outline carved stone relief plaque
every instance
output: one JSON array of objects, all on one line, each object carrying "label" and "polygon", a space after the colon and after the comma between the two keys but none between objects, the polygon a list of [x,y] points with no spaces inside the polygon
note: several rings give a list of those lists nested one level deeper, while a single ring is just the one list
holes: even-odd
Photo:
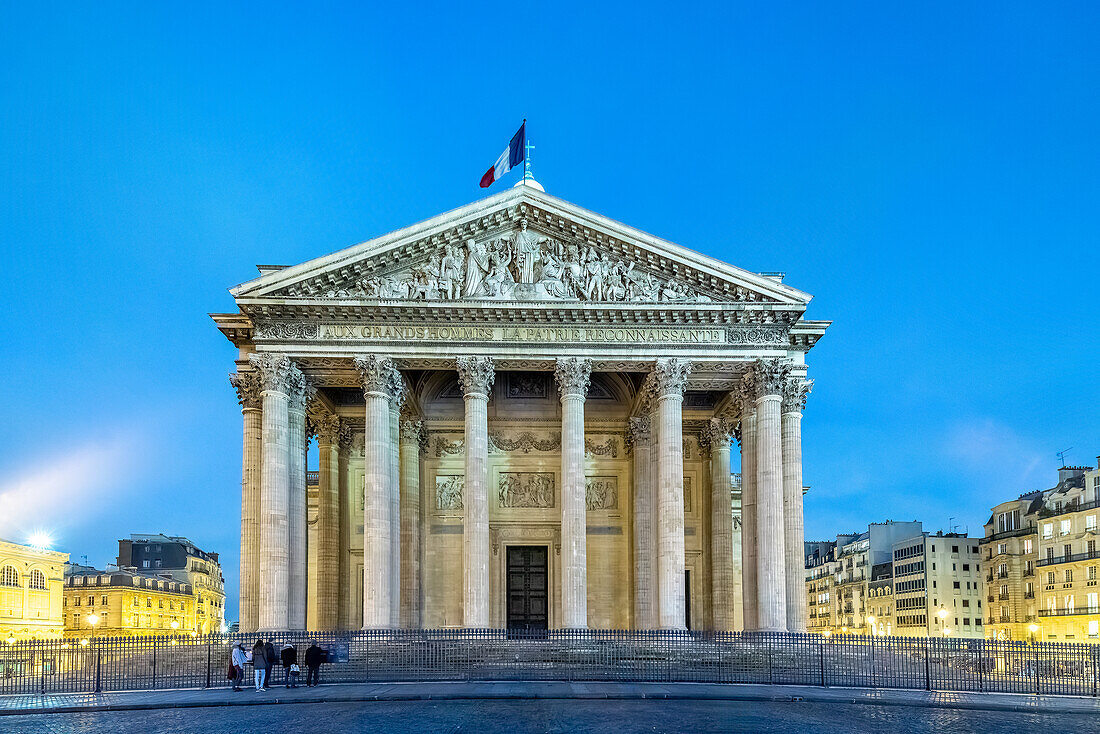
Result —
[{"label": "carved stone relief plaque", "polygon": [[553,508],[555,503],[555,474],[551,472],[501,472],[498,481],[498,496],[499,506],[503,508]]},{"label": "carved stone relief plaque", "polygon": [[618,508],[618,490],[617,477],[611,476],[586,477],[586,510],[613,510]]},{"label": "carved stone relief plaque", "polygon": [[689,476],[685,476],[683,481],[684,501],[684,510],[685,514],[692,512],[692,478]]},{"label": "carved stone relief plaque", "polygon": [[463,502],[464,476],[449,475],[445,476],[436,476],[436,510],[464,510]]}]

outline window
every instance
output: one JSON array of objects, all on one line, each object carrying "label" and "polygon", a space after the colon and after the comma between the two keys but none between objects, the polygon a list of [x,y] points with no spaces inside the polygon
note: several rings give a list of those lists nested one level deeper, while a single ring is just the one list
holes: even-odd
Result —
[{"label": "window", "polygon": [[150,562],[147,558],[146,560],[143,560],[142,565],[143,568],[149,568],[150,566]]},{"label": "window", "polygon": [[1096,531],[1097,525],[1097,516],[1094,514],[1085,517],[1085,529],[1088,531]]},{"label": "window", "polygon": [[1071,583],[1073,580],[1073,574],[1072,569],[1064,569],[1064,583]]},{"label": "window", "polygon": [[1043,523],[1043,531],[1042,535],[1043,539],[1049,539],[1053,537],[1053,523]]},{"label": "window", "polygon": [[1054,550],[1052,546],[1048,546],[1046,549],[1046,559],[1048,562],[1052,562],[1054,558]]},{"label": "window", "polygon": [[1072,532],[1071,530],[1072,524],[1072,520],[1068,519],[1060,521],[1060,535],[1063,536],[1068,535]]},{"label": "window", "polygon": [[81,604],[81,599],[79,596],[75,597],[74,598],[74,606],[80,606]]},{"label": "window", "polygon": [[1063,554],[1064,558],[1068,561],[1072,555],[1072,544],[1063,544]]},{"label": "window", "polygon": [[94,606],[94,596],[89,596],[88,599],[88,606]]},{"label": "window", "polygon": [[35,569],[30,572],[28,585],[30,589],[43,590],[47,590],[46,581],[44,573],[41,570]]},{"label": "window", "polygon": [[1026,554],[1031,554],[1033,551],[1033,541],[1029,538],[1024,540],[1023,547],[1023,552]]},{"label": "window", "polygon": [[1004,597],[1008,597],[1008,585],[1003,583],[1000,587],[1000,595]]},{"label": "window", "polygon": [[969,572],[970,570],[970,564],[966,563],[968,564],[963,564],[963,571],[965,572]]},{"label": "window", "polygon": [[1053,585],[1055,582],[1055,573],[1052,571],[1047,573],[1047,579],[1046,583],[1049,585]]},{"label": "window", "polygon": [[958,589],[960,589],[961,588],[960,583],[961,582],[955,581],[953,583],[953,588]]},{"label": "window", "polygon": [[959,553],[959,546],[955,545],[953,546],[952,547],[952,553],[956,553],[955,554]]},{"label": "window", "polygon": [[1074,595],[1068,595],[1064,597],[1065,607],[1066,612],[1074,612]]},{"label": "window", "polygon": [[1090,592],[1087,596],[1088,611],[1091,613],[1095,611],[1100,605],[1098,602],[1098,596],[1097,592]]},{"label": "window", "polygon": [[20,585],[18,572],[14,566],[3,566],[2,574],[0,574],[0,586],[19,587]]},{"label": "window", "polygon": [[101,600],[101,604],[105,606],[108,604],[108,597],[105,595],[103,595]]},{"label": "window", "polygon": [[969,608],[969,600],[965,599],[962,602],[962,607],[965,608]]},{"label": "window", "polygon": [[1089,566],[1087,569],[1087,576],[1088,580],[1096,580],[1097,576],[1097,566]]},{"label": "window", "polygon": [[1049,612],[1053,614],[1057,609],[1056,598],[1052,596],[1047,598],[1047,607]]},{"label": "window", "polygon": [[963,622],[964,626],[970,626],[970,618],[963,618]]},{"label": "window", "polygon": [[1088,634],[1090,638],[1095,638],[1100,637],[1100,623],[1096,620],[1090,620],[1088,623]]}]

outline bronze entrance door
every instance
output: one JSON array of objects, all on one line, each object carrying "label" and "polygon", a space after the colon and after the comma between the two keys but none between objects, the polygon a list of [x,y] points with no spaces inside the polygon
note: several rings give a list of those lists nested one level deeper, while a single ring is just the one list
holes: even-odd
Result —
[{"label": "bronze entrance door", "polygon": [[511,629],[548,630],[548,552],[546,546],[509,546],[507,552],[507,627]]}]

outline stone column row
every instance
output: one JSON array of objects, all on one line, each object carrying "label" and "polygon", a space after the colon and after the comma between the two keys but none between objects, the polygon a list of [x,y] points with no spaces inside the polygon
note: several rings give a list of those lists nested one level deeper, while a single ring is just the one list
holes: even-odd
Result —
[{"label": "stone column row", "polygon": [[316,629],[324,631],[333,631],[340,628],[339,614],[341,597],[340,590],[341,577],[339,571],[341,551],[341,455],[340,438],[345,427],[340,418],[329,413],[317,412],[311,419],[317,436],[318,454],[318,497],[316,531],[317,552],[316,557],[316,598],[310,600],[311,613]]},{"label": "stone column row", "polygon": [[554,377],[559,387],[562,410],[562,488],[561,547],[563,627],[567,629],[587,629],[587,571],[584,425],[584,404],[590,383],[591,360],[575,358],[558,358]]},{"label": "stone column row", "polygon": [[710,449],[711,497],[711,559],[712,581],[712,612],[714,629],[721,631],[731,631],[736,629],[736,617],[733,607],[735,600],[734,559],[734,538],[730,460],[731,427],[724,419],[713,418],[705,429],[705,437]]},{"label": "stone column row", "polygon": [[464,394],[465,410],[464,430],[465,478],[463,550],[464,570],[463,586],[464,612],[464,626],[468,628],[489,628],[489,565],[490,545],[488,515],[488,447],[487,406],[495,376],[493,361],[488,357],[460,357],[456,360],[459,382]]},{"label": "stone column row", "polygon": [[738,395],[741,405],[742,479],[742,576],[743,622],[746,630],[803,632],[806,628],[803,574],[803,533],[800,417],[810,383],[792,376],[790,363],[777,359],[762,359],[755,362],[743,379]]},{"label": "stone column row", "polygon": [[231,385],[236,389],[243,416],[242,482],[241,491],[241,535],[239,608],[240,630],[250,632],[256,630],[258,625],[260,566],[260,503],[263,436],[262,431],[262,385],[259,372],[248,371],[230,374]]}]

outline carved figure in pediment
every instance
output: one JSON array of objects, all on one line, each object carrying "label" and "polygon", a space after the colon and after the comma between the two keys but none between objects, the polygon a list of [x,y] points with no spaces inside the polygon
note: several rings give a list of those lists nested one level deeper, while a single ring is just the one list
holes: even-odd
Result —
[{"label": "carved figure in pediment", "polygon": [[413,282],[411,296],[414,300],[433,300],[439,297],[440,290],[439,277],[441,270],[441,258],[435,254],[426,265],[413,267],[412,272]]},{"label": "carved figure in pediment", "polygon": [[450,301],[460,295],[464,281],[464,273],[465,257],[458,247],[448,245],[440,264],[439,279],[440,293]]},{"label": "carved figure in pediment", "polygon": [[502,240],[498,240],[491,243],[489,251],[489,271],[485,279],[485,290],[488,296],[509,298],[513,296],[515,282],[509,270],[513,255],[508,243]]},{"label": "carved figure in pediment", "polygon": [[467,297],[476,297],[484,294],[484,281],[488,274],[491,266],[487,244],[471,240],[467,242],[466,272],[463,293]]},{"label": "carved figure in pediment", "polygon": [[540,283],[548,295],[553,298],[572,298],[573,294],[567,280],[568,274],[565,263],[558,256],[551,252],[547,252],[544,257],[545,258],[542,269]]},{"label": "carved figure in pediment", "polygon": [[520,229],[515,238],[515,253],[517,272],[517,282],[524,284],[532,284],[538,281],[538,267],[543,258],[542,249],[542,240],[528,230],[526,220],[522,220]]}]

